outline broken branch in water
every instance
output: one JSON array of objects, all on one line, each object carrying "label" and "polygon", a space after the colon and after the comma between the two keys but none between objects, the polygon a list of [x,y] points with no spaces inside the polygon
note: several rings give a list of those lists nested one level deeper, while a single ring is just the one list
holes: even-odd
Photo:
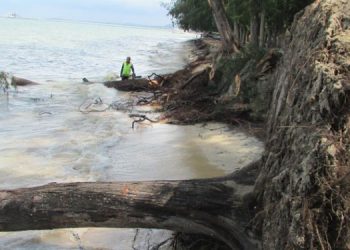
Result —
[{"label": "broken branch in water", "polygon": [[153,96],[149,97],[142,97],[137,101],[137,105],[146,105],[152,103],[155,99],[155,97]]},{"label": "broken branch in water", "polygon": [[128,100],[126,101],[116,101],[110,104],[110,108],[111,108],[118,111],[127,111],[131,113],[134,107],[134,101],[132,100]]},{"label": "broken branch in water", "polygon": [[134,128],[135,123],[140,123],[146,120],[152,123],[157,123],[158,121],[153,120],[149,119],[146,115],[136,114],[130,114],[129,117],[132,118],[140,118],[138,119],[133,121],[132,124],[132,126],[133,130]]}]

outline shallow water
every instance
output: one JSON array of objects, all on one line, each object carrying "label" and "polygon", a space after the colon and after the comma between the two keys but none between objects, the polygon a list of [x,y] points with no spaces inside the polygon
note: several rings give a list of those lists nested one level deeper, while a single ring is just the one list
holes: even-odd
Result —
[{"label": "shallow water", "polygon": [[[262,145],[255,139],[241,133],[231,131],[226,125],[216,124],[189,126],[179,126],[163,124],[136,124],[135,129],[131,129],[132,119],[128,117],[128,113],[111,110],[86,114],[80,113],[78,107],[86,98],[98,96],[106,103],[110,103],[116,100],[129,100],[128,95],[107,88],[100,84],[89,85],[65,83],[49,83],[20,89],[18,93],[10,94],[8,105],[5,95],[0,96],[0,106],[2,110],[0,117],[0,135],[1,139],[0,150],[1,159],[0,166],[0,188],[15,188],[39,185],[51,182],[98,181],[156,180],[161,179],[181,179],[218,176],[229,172],[256,159]],[[137,112],[137,106],[133,112]]]},{"label": "shallow water", "polygon": [[[143,74],[149,74],[155,69],[161,73],[173,71],[185,65],[191,45],[182,42],[194,36],[167,30],[146,29],[96,24],[42,22],[30,20],[14,20],[0,19],[0,25],[7,24],[7,32],[0,28],[0,60],[0,70],[10,71],[16,75],[40,81],[40,85],[19,88],[11,91],[8,96],[0,93],[0,189],[9,189],[41,185],[54,182],[165,180],[214,177],[227,174],[259,158],[262,150],[262,143],[238,131],[233,130],[222,124],[213,124],[190,126],[178,126],[163,124],[137,124],[135,129],[130,128],[132,121],[127,112],[108,110],[104,112],[81,113],[78,108],[86,99],[100,97],[106,105],[116,101],[129,101],[131,95],[107,88],[100,84],[83,84],[75,79],[85,75],[100,81],[114,69],[116,61],[121,62],[123,57],[114,57],[115,51],[124,56],[129,51],[135,50],[134,60],[139,62],[138,69]],[[135,230],[107,229],[69,229],[33,232],[0,233],[0,249],[132,249]],[[152,231],[159,239],[170,233],[164,231]],[[24,35],[19,39],[13,40],[18,32]],[[133,112],[137,112],[142,107],[135,107]],[[124,41],[132,41],[126,45]]]},{"label": "shallow water", "polygon": [[[1,113],[0,129],[0,189],[8,189],[41,185],[53,182],[98,181],[168,180],[213,177],[227,174],[259,158],[262,150],[262,143],[255,139],[219,123],[202,124],[194,126],[179,126],[163,124],[136,124],[135,129],[131,128],[132,121],[125,112],[110,110],[103,112],[84,114],[77,109],[86,98],[98,95],[104,102],[109,103],[116,100],[128,100],[128,95],[105,87],[101,84],[90,85],[62,83],[50,83],[50,84],[21,88],[18,93],[10,94],[9,105],[5,105],[6,96],[0,96],[0,106],[4,108]],[[63,230],[11,233],[0,233],[0,249],[132,249],[135,230],[107,229],[68,229]],[[153,231],[152,238],[160,242],[166,237],[170,237],[170,232],[162,231]]]}]

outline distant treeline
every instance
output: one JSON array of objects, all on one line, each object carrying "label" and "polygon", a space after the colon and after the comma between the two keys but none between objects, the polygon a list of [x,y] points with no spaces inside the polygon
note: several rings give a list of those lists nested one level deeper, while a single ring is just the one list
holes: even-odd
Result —
[{"label": "distant treeline", "polygon": [[301,10],[307,5],[313,2],[313,0],[175,0],[167,6],[169,13],[174,19],[175,23],[185,30],[189,30],[205,32],[217,31],[218,24],[214,18],[212,5],[216,4],[222,5],[226,17],[234,33],[235,41],[239,47],[248,43],[262,47],[270,47],[278,45],[278,36],[283,33],[293,20],[295,14]]}]

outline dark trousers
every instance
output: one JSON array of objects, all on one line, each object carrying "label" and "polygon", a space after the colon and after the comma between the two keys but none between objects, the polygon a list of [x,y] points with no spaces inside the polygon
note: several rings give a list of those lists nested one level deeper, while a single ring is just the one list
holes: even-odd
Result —
[{"label": "dark trousers", "polygon": [[128,80],[129,78],[129,76],[122,76],[122,80]]}]

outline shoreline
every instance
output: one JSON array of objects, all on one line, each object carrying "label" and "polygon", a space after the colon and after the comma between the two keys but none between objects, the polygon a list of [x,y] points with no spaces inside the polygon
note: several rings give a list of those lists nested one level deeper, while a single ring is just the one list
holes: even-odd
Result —
[{"label": "shoreline", "polygon": [[[132,79],[124,81],[108,81],[103,84],[109,88],[114,88],[120,91],[134,93],[139,93],[136,102],[141,105],[157,106],[161,106],[157,111],[162,113],[160,121],[170,124],[181,125],[193,125],[198,123],[219,122],[238,128],[244,132],[262,141],[265,141],[264,122],[258,122],[247,119],[244,109],[233,107],[226,108],[224,103],[220,104],[223,94],[212,92],[213,82],[210,75],[216,58],[221,52],[221,43],[219,40],[209,37],[190,40],[193,47],[189,56],[190,61],[184,68],[170,74],[161,75],[153,74],[151,77],[139,79]],[[147,95],[141,93],[146,91]]]}]

